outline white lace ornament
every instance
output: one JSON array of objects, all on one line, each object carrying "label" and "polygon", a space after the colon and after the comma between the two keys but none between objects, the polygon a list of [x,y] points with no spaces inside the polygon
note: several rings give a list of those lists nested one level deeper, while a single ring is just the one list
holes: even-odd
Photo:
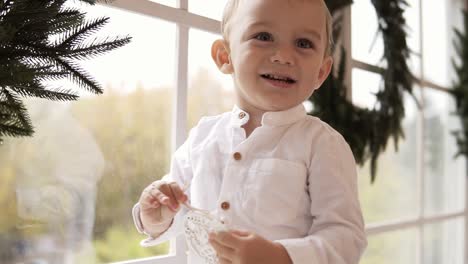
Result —
[{"label": "white lace ornament", "polygon": [[209,233],[212,232],[226,231],[227,227],[218,218],[215,214],[205,210],[195,208],[186,203],[184,205],[185,205],[189,210],[185,216],[184,223],[184,230],[187,244],[190,250],[204,260],[205,263],[210,264],[215,264],[219,263],[216,253],[208,241]]}]

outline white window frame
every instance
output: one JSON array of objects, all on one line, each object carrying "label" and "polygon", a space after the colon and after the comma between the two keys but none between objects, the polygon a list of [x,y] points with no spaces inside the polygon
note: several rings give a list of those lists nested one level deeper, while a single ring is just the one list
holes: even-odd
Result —
[{"label": "white window frame", "polygon": [[[159,19],[165,20],[176,24],[176,52],[175,56],[177,61],[175,75],[175,93],[173,105],[172,132],[171,152],[173,153],[184,141],[187,135],[187,104],[188,82],[188,61],[189,29],[193,28],[216,34],[220,34],[220,21],[212,19],[188,12],[188,0],[177,0],[177,8],[171,7],[147,0],[116,0],[109,4],[114,7]],[[187,262],[187,255],[184,253],[187,251],[186,244],[183,237],[180,236],[170,241],[170,251],[168,255],[142,259],[124,261],[116,263],[123,264],[148,264],[152,263],[165,264],[178,264]]]},{"label": "white window frame", "polygon": [[[186,137],[187,125],[187,98],[188,76],[188,59],[189,29],[193,28],[220,35],[220,22],[203,16],[188,12],[188,0],[177,0],[177,7],[171,7],[146,0],[116,0],[108,5],[125,10],[176,23],[176,56],[177,62],[175,78],[176,82],[176,89],[174,98],[172,136],[173,134],[171,149],[173,153],[182,144]],[[424,194],[421,187],[424,186],[424,173],[422,169],[423,159],[422,142],[418,142],[418,168],[417,173],[419,189],[418,196],[420,206],[417,218],[367,225],[366,230],[367,236],[373,236],[382,233],[410,228],[419,228],[419,241],[423,241],[423,227],[428,224],[438,223],[464,216],[465,224],[465,263],[468,263],[468,180],[466,186],[466,200],[464,210],[453,213],[430,216],[424,216]],[[346,83],[351,87],[352,69],[355,68],[375,73],[379,73],[381,69],[375,66],[352,58],[351,50],[351,7],[344,9],[343,35],[342,40],[347,51],[347,58]],[[147,264],[151,263],[168,264],[174,264],[187,263],[185,242],[181,236],[171,241],[170,251],[168,255],[136,260],[130,260],[117,263],[126,264]],[[425,80],[423,75],[417,81],[420,86],[445,91],[450,89]],[[422,25],[422,2],[420,8],[420,25]],[[423,249],[421,242],[418,249],[420,257]],[[420,123],[419,133],[423,133],[424,126]],[[423,29],[420,26],[421,45],[422,43]],[[351,99],[352,88],[347,93]],[[423,66],[423,58],[421,58],[421,70]]]},{"label": "white window frame", "polygon": [[[419,206],[418,210],[417,217],[366,225],[366,233],[368,237],[388,232],[401,230],[409,228],[417,228],[419,239],[418,256],[422,256],[423,248],[424,226],[431,224],[443,223],[444,221],[456,219],[460,217],[464,217],[465,228],[464,241],[465,250],[464,253],[464,263],[468,263],[468,179],[465,185],[465,206],[463,210],[451,213],[441,213],[429,216],[425,216],[424,210],[425,206],[425,195],[423,189],[425,183],[425,179],[423,167],[424,153],[421,140],[424,134],[424,120],[421,118],[418,131],[420,133],[418,137],[418,157],[417,162],[418,202]],[[347,75],[345,79],[347,87],[351,87],[347,94],[351,99],[352,89],[352,77],[351,73],[354,68],[378,74],[383,70],[377,66],[361,61],[352,58],[352,46],[350,24],[351,26],[351,7],[347,7],[344,11],[343,44],[347,51]],[[424,56],[420,57],[420,71],[421,77],[416,80],[417,84],[423,89],[433,89],[446,92],[451,88],[442,86],[427,80],[424,76]],[[423,9],[424,1],[432,1],[430,0],[421,0],[419,7],[420,40],[421,54],[424,54],[423,45]],[[468,8],[468,0],[465,3],[465,8]],[[422,264],[423,259],[420,257],[418,261]]]}]

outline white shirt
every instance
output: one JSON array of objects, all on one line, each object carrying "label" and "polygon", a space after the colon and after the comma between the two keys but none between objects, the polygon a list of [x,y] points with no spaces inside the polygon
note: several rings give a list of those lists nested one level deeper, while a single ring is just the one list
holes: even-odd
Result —
[{"label": "white shirt", "polygon": [[[356,166],[351,150],[341,135],[328,125],[317,118],[308,116],[302,104],[285,111],[268,112],[263,115],[261,125],[247,138],[242,126],[249,120],[249,114],[236,107],[232,111],[216,116],[203,118],[191,131],[187,140],[176,152],[173,157],[170,172],[164,179],[176,182],[182,186],[190,181],[190,187],[187,193],[191,204],[195,207],[215,211],[231,228],[249,230],[267,239],[281,243],[286,249],[295,264],[305,263],[324,264],[357,264],[368,243],[365,236],[363,219],[358,199]],[[146,246],[158,244],[182,232],[182,221],[185,211],[181,210],[168,230],[158,238],[149,238],[141,242]],[[142,232],[138,204],[133,209],[134,219],[138,229]],[[230,203],[228,209],[222,209],[222,202]]]}]

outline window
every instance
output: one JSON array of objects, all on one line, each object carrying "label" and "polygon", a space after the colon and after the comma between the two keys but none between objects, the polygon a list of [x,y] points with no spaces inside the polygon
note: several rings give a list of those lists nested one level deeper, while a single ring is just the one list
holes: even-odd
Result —
[{"label": "window", "polygon": [[[202,116],[207,116],[214,115],[231,110],[234,102],[234,92],[230,75],[225,75],[221,73],[211,59],[211,44],[217,39],[221,38],[221,36],[196,29],[190,29],[189,36],[189,47],[188,56],[189,74],[188,97],[188,109],[187,128],[192,128]],[[217,101],[212,99],[217,97]]]},{"label": "window", "polygon": [[[408,44],[412,52],[409,62],[410,69],[419,80],[413,89],[418,100],[424,104],[421,110],[409,95],[405,100],[405,117],[403,124],[405,138],[399,142],[399,149],[396,153],[391,140],[385,153],[379,157],[376,183],[371,185],[368,165],[358,169],[360,196],[369,235],[369,247],[360,263],[464,263],[468,249],[466,239],[467,217],[467,185],[466,176],[467,166],[464,158],[455,158],[457,147],[451,132],[461,126],[459,119],[453,115],[454,103],[452,96],[447,93],[454,76],[450,61],[453,54],[453,27],[461,25],[461,11],[462,1],[452,0],[435,1],[423,0],[411,0],[405,14],[408,25]],[[375,34],[375,12],[371,1],[355,1],[351,8],[352,82],[352,93],[353,103],[362,107],[373,107],[376,100],[374,95],[382,80],[375,69],[387,67],[381,60],[383,49],[382,37]]]},{"label": "window", "polygon": [[[143,238],[134,229],[130,212],[145,185],[160,177],[168,170],[171,154],[182,142],[201,116],[216,114],[230,109],[234,100],[231,77],[222,75],[211,61],[210,42],[219,37],[219,24],[225,0],[120,0],[111,4],[86,7],[89,17],[105,15],[111,18],[109,26],[101,32],[107,35],[131,34],[132,44],[83,64],[105,87],[105,94],[100,96],[83,93],[80,101],[73,103],[56,103],[33,100],[27,102],[37,131],[33,138],[7,139],[0,149],[0,205],[3,210],[0,220],[0,263],[101,263],[116,262],[138,264],[154,263],[169,264],[184,263],[186,249],[182,237],[153,248],[140,248],[139,241]],[[416,95],[425,105],[419,110],[411,97],[405,98],[406,116],[403,123],[406,138],[400,142],[398,153],[389,142],[387,151],[380,157],[377,182],[371,186],[368,165],[358,169],[360,196],[369,236],[369,247],[360,263],[421,263],[449,263],[462,264],[467,252],[467,201],[466,162],[463,158],[454,159],[456,145],[450,132],[460,126],[458,119],[452,116],[453,101],[446,92],[453,77],[449,58],[453,55],[451,27],[461,24],[461,0],[409,0],[410,7],[405,13],[409,26],[409,44],[412,52],[409,66],[419,81],[414,88]],[[348,11],[351,34],[350,58],[352,67],[350,84],[353,103],[362,107],[374,107],[376,90],[382,81],[375,68],[387,66],[381,61],[383,49],[382,37],[377,35],[376,16],[370,0],[356,1]],[[215,102],[206,98],[214,96],[221,99]]]},{"label": "window", "polygon": [[[104,15],[111,17],[110,22],[101,32],[108,36],[130,34],[133,38],[131,44],[106,55],[84,62],[83,67],[103,84],[105,93],[99,96],[83,92],[80,100],[73,103],[59,103],[31,100],[27,102],[36,132],[33,138],[6,139],[0,150],[0,208],[8,208],[0,218],[0,263],[104,263],[169,254],[169,242],[149,249],[138,246],[142,236],[136,232],[130,214],[133,205],[146,185],[162,176],[168,170],[171,151],[171,109],[175,84],[175,56],[176,24],[108,6],[99,5],[94,7],[82,6],[91,18]],[[149,29],[158,34],[148,34]],[[72,85],[62,81],[61,85]]]}]

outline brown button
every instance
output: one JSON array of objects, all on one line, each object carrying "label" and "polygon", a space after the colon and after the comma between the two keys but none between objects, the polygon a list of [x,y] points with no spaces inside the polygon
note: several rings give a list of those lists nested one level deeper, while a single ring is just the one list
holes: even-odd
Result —
[{"label": "brown button", "polygon": [[221,203],[221,207],[223,210],[227,210],[231,207],[230,206],[229,202],[225,202],[227,201]]},{"label": "brown button", "polygon": [[246,115],[246,113],[242,112],[240,112],[238,116],[240,118],[238,119],[243,119]]},{"label": "brown button", "polygon": [[240,161],[242,157],[241,153],[237,152],[236,151],[233,155],[233,158],[238,161],[239,159]]}]

